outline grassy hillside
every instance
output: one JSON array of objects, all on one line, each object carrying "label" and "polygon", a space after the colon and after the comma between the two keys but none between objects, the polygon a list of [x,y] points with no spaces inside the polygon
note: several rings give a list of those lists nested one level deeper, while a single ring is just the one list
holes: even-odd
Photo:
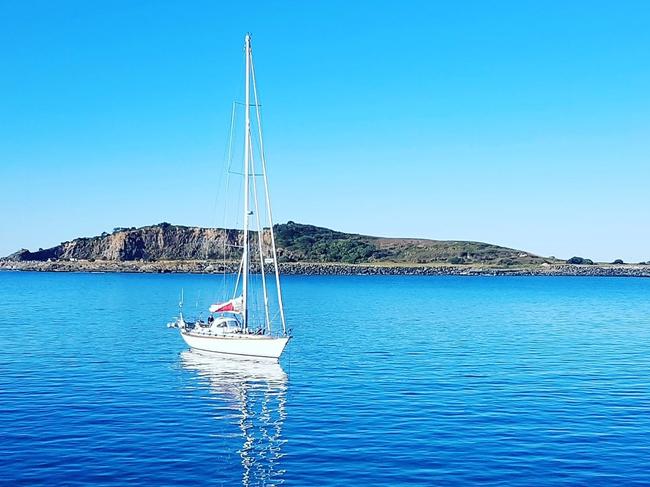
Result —
[{"label": "grassy hillside", "polygon": [[311,225],[289,222],[275,226],[277,243],[284,261],[295,262],[303,261],[318,262],[369,263],[377,262],[394,263],[437,263],[444,262],[460,264],[465,263],[490,263],[503,265],[522,264],[540,264],[544,262],[555,262],[555,259],[546,259],[526,252],[485,243],[466,241],[444,241],[420,239],[387,238],[345,233]]}]

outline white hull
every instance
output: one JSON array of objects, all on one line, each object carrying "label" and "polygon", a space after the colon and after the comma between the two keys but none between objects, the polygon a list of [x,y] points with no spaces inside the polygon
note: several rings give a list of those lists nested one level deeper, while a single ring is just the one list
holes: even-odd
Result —
[{"label": "white hull", "polygon": [[242,335],[221,337],[217,336],[201,336],[181,331],[181,335],[186,344],[196,351],[227,355],[255,359],[259,358],[276,360],[280,357],[290,338],[291,337],[275,337],[252,335]]}]

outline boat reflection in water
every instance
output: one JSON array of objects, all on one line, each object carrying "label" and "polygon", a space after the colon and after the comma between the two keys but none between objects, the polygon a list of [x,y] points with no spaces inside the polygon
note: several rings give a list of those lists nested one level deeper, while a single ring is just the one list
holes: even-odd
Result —
[{"label": "boat reflection in water", "polygon": [[282,428],[286,415],[285,410],[287,383],[287,375],[278,362],[259,362],[206,355],[189,350],[180,353],[182,366],[188,370],[194,371],[202,378],[208,381],[211,393],[220,401],[225,402],[227,406],[238,412],[240,429],[243,437],[243,446],[238,452],[241,458],[242,471],[242,485],[277,485],[283,483],[282,476],[284,472],[280,467],[279,462],[283,455],[282,447],[286,441],[282,439]]}]

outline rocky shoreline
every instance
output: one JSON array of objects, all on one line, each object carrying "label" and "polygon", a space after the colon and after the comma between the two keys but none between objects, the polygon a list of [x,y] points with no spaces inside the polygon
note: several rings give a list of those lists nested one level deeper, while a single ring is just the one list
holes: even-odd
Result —
[{"label": "rocky shoreline", "polygon": [[[584,265],[550,264],[519,266],[470,265],[464,264],[454,265],[450,264],[430,265],[388,264],[294,263],[280,263],[281,274],[296,275],[445,275],[470,276],[593,276],[616,277],[650,277],[650,265],[625,264],[621,265],[606,264]],[[91,261],[87,260],[67,261],[0,261],[0,271],[76,272],[163,273],[189,273],[208,274],[226,272],[236,272],[238,264],[199,260],[152,261]]]}]

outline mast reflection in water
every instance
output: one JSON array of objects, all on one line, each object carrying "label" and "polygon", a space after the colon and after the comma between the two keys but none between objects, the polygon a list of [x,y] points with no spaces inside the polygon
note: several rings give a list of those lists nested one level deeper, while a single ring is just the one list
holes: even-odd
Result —
[{"label": "mast reflection in water", "polygon": [[200,378],[208,380],[202,382],[209,385],[209,390],[215,399],[236,411],[239,428],[242,434],[243,444],[238,453],[241,457],[242,473],[242,485],[278,485],[283,483],[282,476],[284,472],[280,467],[280,460],[283,456],[282,447],[286,440],[282,439],[281,433],[286,414],[285,410],[287,383],[287,376],[278,362],[258,362],[210,356],[187,350],[180,354],[182,366],[188,370],[196,372]]}]

